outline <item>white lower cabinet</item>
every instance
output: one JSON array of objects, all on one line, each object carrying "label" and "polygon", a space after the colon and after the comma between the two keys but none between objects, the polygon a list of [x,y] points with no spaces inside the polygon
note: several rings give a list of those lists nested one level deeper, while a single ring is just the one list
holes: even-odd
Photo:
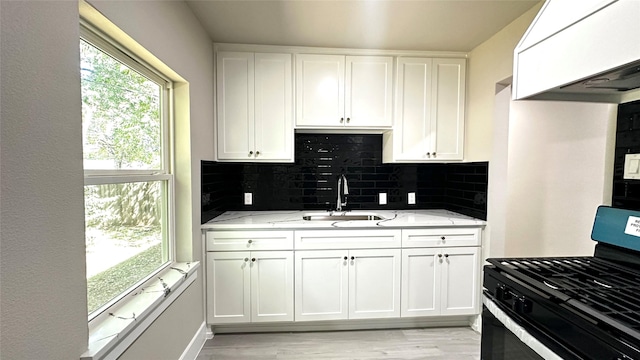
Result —
[{"label": "white lower cabinet", "polygon": [[444,315],[473,315],[478,314],[480,289],[479,284],[479,262],[480,258],[479,247],[466,247],[446,248],[419,248],[402,250],[402,294],[401,317],[410,317]]},{"label": "white lower cabinet", "polygon": [[400,249],[377,249],[375,250],[350,250],[349,284],[349,319],[383,318],[390,317],[400,317],[400,289],[401,253]]},{"label": "white lower cabinet", "polygon": [[206,250],[207,323],[213,325],[272,322],[400,318],[435,316],[470,316],[479,314],[481,227],[430,227],[405,229],[274,230],[208,230],[203,234]]},{"label": "white lower cabinet", "polygon": [[208,324],[220,324],[258,322],[293,321],[293,251],[244,251],[242,252],[207,252],[207,310]]},{"label": "white lower cabinet", "polygon": [[383,318],[400,316],[400,249],[358,249],[356,250],[320,250],[296,251],[295,260],[295,321]]}]

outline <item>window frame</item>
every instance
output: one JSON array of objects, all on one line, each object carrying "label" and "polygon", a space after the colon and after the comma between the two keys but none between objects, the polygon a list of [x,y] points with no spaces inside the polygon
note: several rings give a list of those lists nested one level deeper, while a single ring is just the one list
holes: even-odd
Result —
[{"label": "window frame", "polygon": [[167,243],[163,253],[167,260],[160,266],[123,292],[88,315],[88,320],[90,327],[94,323],[99,323],[125,304],[141,289],[156,281],[159,273],[168,269],[175,261],[176,246],[175,239],[175,158],[174,151],[175,147],[173,126],[174,122],[173,113],[173,82],[168,78],[113,39],[85,21],[81,21],[80,26],[79,42],[83,40],[124,64],[160,86],[160,118],[161,164],[159,169],[145,169],[141,170],[127,169],[118,170],[114,169],[105,170],[89,169],[84,169],[84,186],[144,182],[161,182],[163,195],[162,214],[163,221],[162,226],[163,243]]}]

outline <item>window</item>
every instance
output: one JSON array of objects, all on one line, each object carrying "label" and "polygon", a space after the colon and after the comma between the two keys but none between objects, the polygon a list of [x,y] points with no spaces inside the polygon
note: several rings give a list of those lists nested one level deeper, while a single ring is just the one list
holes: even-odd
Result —
[{"label": "window", "polygon": [[82,98],[82,126],[85,185],[84,191],[85,211],[88,310],[89,320],[95,317],[150,279],[172,261],[172,200],[173,178],[170,165],[169,106],[171,83],[109,42],[87,29],[82,28],[80,44],[80,63]]}]

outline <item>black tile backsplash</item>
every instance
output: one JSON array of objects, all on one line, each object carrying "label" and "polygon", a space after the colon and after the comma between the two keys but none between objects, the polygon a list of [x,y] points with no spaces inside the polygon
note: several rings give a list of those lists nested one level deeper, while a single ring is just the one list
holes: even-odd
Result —
[{"label": "black tile backsplash", "polygon": [[[331,209],[335,208],[337,197],[336,189],[338,176],[344,173],[348,180],[349,190],[347,209],[428,209],[443,208],[486,220],[487,207],[486,202],[488,171],[488,162],[443,164],[382,164],[382,135],[341,135],[295,134],[295,164],[255,163],[224,163],[202,160],[202,223],[228,210],[286,210]],[[246,191],[253,193],[253,205],[243,206],[243,195]],[[407,205],[407,192],[416,192],[417,205]],[[387,205],[378,205],[379,192],[387,192]]]},{"label": "black tile backsplash", "polygon": [[625,154],[629,154],[640,153],[640,100],[619,105],[618,110],[615,152],[612,203],[612,207],[634,210],[640,210],[640,180],[627,180],[623,179]]}]

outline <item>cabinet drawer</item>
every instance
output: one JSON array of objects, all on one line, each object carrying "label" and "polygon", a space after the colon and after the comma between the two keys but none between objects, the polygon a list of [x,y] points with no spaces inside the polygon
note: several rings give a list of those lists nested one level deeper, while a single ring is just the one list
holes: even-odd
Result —
[{"label": "cabinet drawer", "polygon": [[207,231],[205,235],[207,251],[227,251],[250,250],[293,250],[293,231],[270,231]]},{"label": "cabinet drawer", "polygon": [[295,249],[354,249],[369,248],[373,249],[378,248],[399,248],[401,244],[401,230],[373,229],[371,230],[313,230],[295,231]]},{"label": "cabinet drawer", "polygon": [[434,228],[430,229],[412,229],[402,230],[402,248],[413,247],[438,247],[445,246],[449,247],[462,246],[479,246],[481,243],[481,228]]}]

